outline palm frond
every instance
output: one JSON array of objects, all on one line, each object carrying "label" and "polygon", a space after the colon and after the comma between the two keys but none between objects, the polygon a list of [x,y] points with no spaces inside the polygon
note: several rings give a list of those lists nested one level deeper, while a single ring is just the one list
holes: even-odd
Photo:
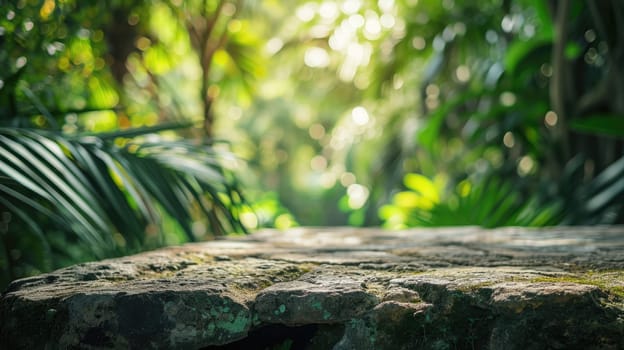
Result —
[{"label": "palm frond", "polygon": [[558,224],[561,214],[560,206],[555,203],[548,204],[543,202],[536,196],[524,196],[509,183],[492,177],[483,180],[473,186],[467,194],[453,193],[451,197],[442,202],[435,204],[431,209],[414,208],[408,214],[409,226],[447,226],[476,225],[484,227],[517,226],[531,226],[538,227]]},{"label": "palm frond", "polygon": [[563,222],[567,224],[613,224],[622,219],[622,210],[624,206],[624,157],[621,157],[603,170],[590,181],[585,183],[581,180],[583,175],[582,168],[585,164],[583,158],[574,159],[575,162],[570,162],[569,166],[580,170],[576,171],[571,171],[565,179],[569,187],[574,189],[566,202],[567,214]]},{"label": "palm frond", "polygon": [[[161,244],[167,239],[168,232],[164,232],[163,221],[176,222],[188,241],[199,239],[193,223],[202,222],[213,235],[245,231],[237,216],[237,208],[244,200],[235,177],[228,163],[236,161],[227,154],[205,145],[199,145],[186,141],[167,141],[138,143],[130,141],[123,147],[116,146],[112,139],[102,139],[94,135],[83,138],[70,138],[58,133],[30,129],[0,128],[0,206],[12,213],[23,223],[21,234],[29,234],[41,241],[43,262],[52,259],[48,243],[52,234],[62,234],[68,239],[76,241],[96,258],[113,256]],[[19,235],[9,229],[8,235]]]}]

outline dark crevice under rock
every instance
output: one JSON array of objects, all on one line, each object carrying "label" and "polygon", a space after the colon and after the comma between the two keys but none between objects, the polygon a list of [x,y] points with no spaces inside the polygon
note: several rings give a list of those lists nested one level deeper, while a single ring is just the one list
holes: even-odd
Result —
[{"label": "dark crevice under rock", "polygon": [[244,237],[172,247],[128,257],[78,265],[11,283],[0,299],[0,349],[203,349],[332,350],[372,349],[624,349],[624,228],[618,227],[483,230],[476,228],[462,228],[392,231],[373,229],[337,228],[294,229],[288,232],[267,231]]},{"label": "dark crevice under rock", "polygon": [[290,327],[282,325],[273,324],[261,327],[250,332],[246,338],[232,343],[220,346],[209,346],[202,349],[205,350],[229,350],[262,349],[278,350],[278,349],[301,350],[317,350],[330,349],[336,345],[344,335],[344,325],[340,324],[331,325],[321,324],[311,324],[300,326],[294,326]]}]

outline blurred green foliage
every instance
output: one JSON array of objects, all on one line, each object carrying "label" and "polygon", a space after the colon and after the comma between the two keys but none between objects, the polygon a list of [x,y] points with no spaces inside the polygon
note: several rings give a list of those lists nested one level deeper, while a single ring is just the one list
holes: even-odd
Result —
[{"label": "blurred green foliage", "polygon": [[[275,68],[268,71],[252,107],[243,111],[235,123],[222,122],[243,130],[235,143],[250,160],[266,187],[276,190],[301,224],[329,224],[374,225],[403,215],[391,215],[392,207],[399,213],[418,206],[418,191],[405,185],[412,173],[431,179],[444,179],[442,188],[436,190],[440,199],[433,206],[416,210],[409,216],[421,219],[387,222],[387,226],[478,224],[486,226],[619,223],[623,221],[621,170],[624,83],[621,73],[624,37],[619,19],[623,18],[624,6],[618,3],[587,3],[571,1],[494,0],[472,3],[449,1],[312,1],[284,4],[263,2],[277,21],[265,45]],[[464,197],[455,192],[460,183],[473,190]],[[477,202],[492,203],[474,208]]]},{"label": "blurred green foliage", "polygon": [[467,180],[460,182],[453,191],[445,190],[446,186],[444,179],[438,178],[431,180],[419,174],[407,174],[404,179],[407,190],[396,193],[391,203],[380,208],[380,214],[386,227],[397,229],[418,226],[432,227],[469,225],[486,227],[515,226],[538,227],[554,225],[560,222],[562,218],[560,205],[546,201],[537,194],[533,194],[528,198],[515,189],[513,183],[494,177],[485,179],[474,185]]},{"label": "blurred green foliage", "polygon": [[[183,232],[216,233],[225,230],[207,227],[223,220],[201,220],[195,215],[212,207],[196,208],[202,195],[222,204],[219,216],[236,225],[238,218],[250,229],[304,225],[384,225],[388,227],[451,225],[501,225],[608,224],[624,222],[624,73],[624,5],[616,1],[586,2],[567,0],[487,0],[476,3],[452,0],[316,0],[287,2],[272,0],[139,0],[84,3],[74,0],[1,1],[0,11],[0,109],[0,124],[5,127],[46,129],[51,142],[92,149],[91,136],[104,152],[159,161],[187,190],[188,203],[171,205],[161,202],[172,196],[154,193],[162,184],[154,185],[150,194],[165,214],[160,230],[182,233],[180,240],[193,238]],[[200,184],[207,163],[223,177],[203,183],[215,185],[211,192]],[[244,185],[249,207],[229,207],[243,199],[232,181],[234,172]],[[34,236],[17,235],[23,247],[36,244]],[[68,148],[61,148],[72,164],[80,164]],[[227,147],[237,157],[213,157]],[[127,228],[121,220],[112,231],[124,235]],[[128,201],[131,211],[137,210],[137,199]],[[179,205],[194,208],[175,214]],[[17,139],[34,143],[24,134]]]},{"label": "blurred green foliage", "polygon": [[[624,61],[621,49],[624,37],[616,20],[624,14],[624,7],[617,3],[586,3],[570,1],[492,1],[490,6],[450,6],[446,26],[432,38],[433,50],[428,72],[420,86],[425,123],[416,133],[416,155],[424,148],[425,158],[433,160],[435,166],[428,169],[419,164],[407,170],[438,175],[441,168],[451,178],[446,193],[452,193],[454,186],[467,182],[477,189],[479,200],[461,210],[475,196],[469,195],[453,209],[454,196],[450,195],[448,202],[436,206],[427,214],[436,225],[450,225],[464,222],[488,226],[519,225],[621,223],[623,219],[621,178],[622,144],[623,106],[619,101],[624,93],[621,74],[612,75]],[[488,203],[512,203],[528,203],[514,207],[505,215],[499,215],[507,206],[485,209]],[[455,215],[445,215],[451,206]],[[463,18],[452,15],[473,13]],[[473,217],[472,222],[466,222],[465,217]],[[424,30],[416,24],[414,30]]]},{"label": "blurred green foliage", "polygon": [[[71,1],[18,1],[0,6],[0,63],[7,68],[0,73],[0,209],[3,215],[0,236],[0,287],[15,278],[82,261],[121,255],[165,245],[208,238],[215,235],[245,232],[239,217],[246,206],[235,171],[241,161],[227,150],[227,143],[209,138],[207,116],[193,111],[203,109],[198,91],[205,89],[219,90],[219,83],[227,78],[230,85],[242,74],[252,74],[258,68],[244,67],[233,73],[224,73],[227,67],[240,61],[218,59],[218,53],[236,52],[242,61],[246,56],[239,46],[252,47],[249,36],[243,38],[228,27],[235,13],[223,15],[212,5],[134,2],[83,3]],[[182,34],[190,35],[186,28],[199,22],[215,20],[213,33],[202,27],[199,31],[203,46],[219,44],[204,51],[212,57],[191,68],[182,63],[194,59],[192,42],[180,40]],[[210,34],[218,33],[228,33],[228,40],[214,39]],[[198,78],[198,72],[210,75],[210,80]],[[191,12],[199,12],[203,16],[187,18]],[[178,81],[187,79],[189,84],[176,86]]]}]

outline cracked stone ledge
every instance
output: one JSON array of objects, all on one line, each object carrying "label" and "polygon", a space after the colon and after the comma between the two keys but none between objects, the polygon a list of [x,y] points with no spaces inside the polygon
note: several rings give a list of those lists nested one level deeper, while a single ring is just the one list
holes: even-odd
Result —
[{"label": "cracked stone ledge", "polygon": [[299,228],[287,232],[265,231],[251,235],[167,248],[127,257],[77,265],[46,274],[14,281],[0,298],[0,348],[95,349],[137,348],[216,349],[258,348],[263,349],[508,349],[545,348],[624,349],[624,227],[594,227],[486,230],[469,227],[465,228],[392,231],[349,228]]}]

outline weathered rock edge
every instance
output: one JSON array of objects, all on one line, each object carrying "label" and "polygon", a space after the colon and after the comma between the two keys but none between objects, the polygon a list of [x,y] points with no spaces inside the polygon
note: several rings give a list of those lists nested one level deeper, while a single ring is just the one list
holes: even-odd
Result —
[{"label": "weathered rock edge", "polygon": [[115,348],[236,349],[240,348],[283,349],[624,349],[624,227],[588,227],[533,230],[521,229],[485,230],[473,228],[392,231],[346,228],[299,228],[288,232],[266,231],[243,237],[162,249],[129,257],[73,266],[43,275],[14,281],[0,298],[0,349],[108,349]]}]

